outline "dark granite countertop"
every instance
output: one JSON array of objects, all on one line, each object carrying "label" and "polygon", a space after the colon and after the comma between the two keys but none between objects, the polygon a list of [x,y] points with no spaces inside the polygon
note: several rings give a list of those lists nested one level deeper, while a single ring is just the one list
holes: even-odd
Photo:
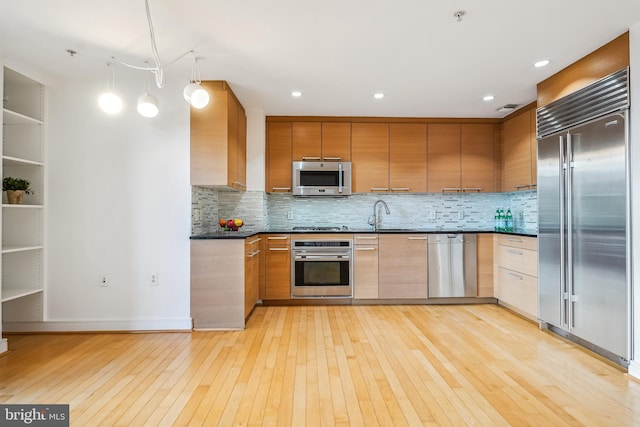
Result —
[{"label": "dark granite countertop", "polygon": [[537,237],[537,231],[529,229],[519,229],[508,232],[496,232],[492,230],[476,230],[466,229],[462,230],[454,229],[446,229],[440,230],[431,228],[427,229],[421,229],[380,229],[375,231],[368,229],[353,229],[334,231],[317,231],[301,230],[279,229],[273,229],[254,231],[247,230],[233,231],[220,231],[216,232],[190,236],[190,239],[196,240],[209,239],[245,239],[260,234],[332,234],[336,233],[341,234],[369,233],[386,234],[392,233],[403,234],[413,234],[417,233],[432,234],[463,233],[470,233],[481,234],[492,233],[530,237]]}]

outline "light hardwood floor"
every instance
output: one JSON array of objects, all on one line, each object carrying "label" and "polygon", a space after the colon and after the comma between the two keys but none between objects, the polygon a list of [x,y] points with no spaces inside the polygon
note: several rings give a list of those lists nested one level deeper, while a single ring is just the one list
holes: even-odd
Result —
[{"label": "light hardwood floor", "polygon": [[0,403],[69,403],[71,408],[71,426],[113,425],[132,426],[206,425],[365,426],[439,425],[520,426],[623,426],[640,425],[640,384],[616,367],[496,305],[433,306],[352,306],[256,307],[245,331],[177,333],[44,335],[10,335],[10,352],[0,359]]}]

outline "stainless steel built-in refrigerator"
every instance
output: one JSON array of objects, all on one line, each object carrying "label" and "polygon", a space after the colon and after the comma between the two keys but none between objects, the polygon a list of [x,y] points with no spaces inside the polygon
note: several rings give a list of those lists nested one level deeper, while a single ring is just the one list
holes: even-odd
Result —
[{"label": "stainless steel built-in refrigerator", "polygon": [[596,82],[588,87],[537,110],[538,162],[539,317],[541,324],[586,346],[623,365],[628,362],[630,349],[630,294],[628,260],[628,211],[629,207],[628,170],[628,73],[625,69]]}]

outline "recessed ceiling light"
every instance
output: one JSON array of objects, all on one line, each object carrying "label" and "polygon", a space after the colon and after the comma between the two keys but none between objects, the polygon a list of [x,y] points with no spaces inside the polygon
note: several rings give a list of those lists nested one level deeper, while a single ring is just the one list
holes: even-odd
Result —
[{"label": "recessed ceiling light", "polygon": [[483,101],[490,101],[494,100],[494,96],[492,95],[486,95],[483,97]]},{"label": "recessed ceiling light", "polygon": [[539,61],[534,64],[534,67],[539,68],[543,67],[549,64],[550,62],[550,61],[546,59],[544,60]]},{"label": "recessed ceiling light", "polygon": [[375,93],[374,96],[375,99],[381,99],[385,97],[384,93],[382,93],[378,92],[380,93]]},{"label": "recessed ceiling light", "polygon": [[298,91],[292,91],[291,94],[291,96],[296,97],[300,97],[302,96],[302,92]]}]

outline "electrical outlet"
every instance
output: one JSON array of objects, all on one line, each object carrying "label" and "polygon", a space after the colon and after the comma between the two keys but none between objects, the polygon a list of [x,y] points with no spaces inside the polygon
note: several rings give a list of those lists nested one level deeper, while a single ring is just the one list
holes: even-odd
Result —
[{"label": "electrical outlet", "polygon": [[108,287],[108,279],[106,275],[100,278],[100,287]]},{"label": "electrical outlet", "polygon": [[434,210],[430,210],[429,213],[429,219],[432,220],[436,220],[437,218],[437,212]]},{"label": "electrical outlet", "polygon": [[288,211],[287,214],[287,218],[288,220],[292,220],[293,218],[293,211]]},{"label": "electrical outlet", "polygon": [[459,220],[463,220],[464,218],[464,211],[459,211],[458,214],[458,218]]},{"label": "electrical outlet", "polygon": [[150,276],[150,285],[153,286],[158,286],[158,273],[152,273]]}]

